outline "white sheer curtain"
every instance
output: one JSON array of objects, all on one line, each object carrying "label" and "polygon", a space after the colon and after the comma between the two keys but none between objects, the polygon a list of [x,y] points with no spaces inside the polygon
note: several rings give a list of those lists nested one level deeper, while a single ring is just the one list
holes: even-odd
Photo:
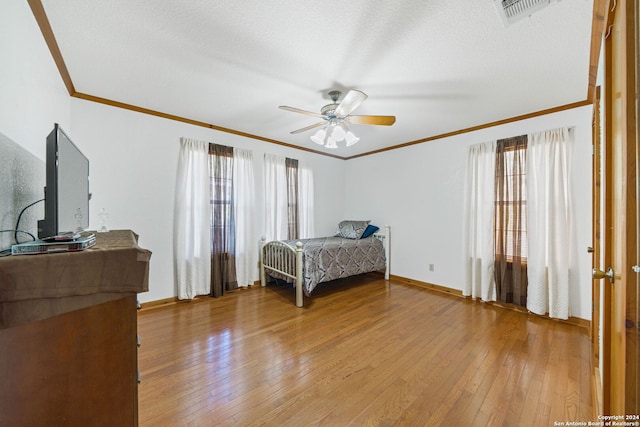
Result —
[{"label": "white sheer curtain", "polygon": [[253,220],[255,216],[255,201],[253,159],[252,150],[233,148],[233,178],[235,229],[235,247],[236,273],[238,286],[247,286],[252,285],[254,280],[257,276],[257,255],[255,251],[255,237],[253,231]]},{"label": "white sheer curtain", "polygon": [[313,171],[310,165],[305,162],[299,162],[298,166],[299,186],[299,198],[298,202],[299,214],[299,239],[310,238],[315,236],[314,214],[314,190]]},{"label": "white sheer curtain", "polygon": [[569,129],[563,128],[529,135],[527,158],[528,182],[528,223],[529,243],[528,270],[528,289],[527,308],[534,313],[541,314],[548,313],[551,318],[567,319],[569,315],[569,284],[572,210],[570,199],[569,176],[570,152],[573,135]]},{"label": "white sheer curtain", "polygon": [[286,166],[285,157],[269,154],[264,154],[265,183],[265,235],[267,240],[280,240],[287,239],[288,225],[288,210],[287,195]]},{"label": "white sheer curtain", "polygon": [[472,145],[468,151],[465,190],[464,218],[465,226],[463,233],[464,237],[465,261],[465,283],[463,289],[463,295],[488,301],[496,301],[496,295],[494,273],[494,212],[495,208],[494,199],[495,168],[496,154],[496,141]]},{"label": "white sheer curtain", "polygon": [[192,299],[196,296],[208,294],[211,277],[210,232],[210,216],[208,158],[208,143],[185,138],[181,138],[176,185],[174,217],[174,256],[175,272],[179,299]]}]

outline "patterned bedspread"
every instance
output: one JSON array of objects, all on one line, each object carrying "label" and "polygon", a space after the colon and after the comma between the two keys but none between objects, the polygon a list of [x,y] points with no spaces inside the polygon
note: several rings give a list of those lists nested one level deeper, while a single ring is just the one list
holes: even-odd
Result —
[{"label": "patterned bedspread", "polygon": [[[297,241],[303,242],[303,257],[304,279],[303,291],[307,297],[319,283],[369,272],[385,270],[385,254],[382,242],[373,236],[362,239],[349,239],[338,237],[319,238],[283,241],[295,249]],[[294,280],[267,270],[270,276],[277,278],[284,279],[289,282]]]}]

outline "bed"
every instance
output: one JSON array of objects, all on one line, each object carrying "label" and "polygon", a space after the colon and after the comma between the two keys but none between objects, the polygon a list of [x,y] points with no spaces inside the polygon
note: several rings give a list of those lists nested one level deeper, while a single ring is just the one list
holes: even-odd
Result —
[{"label": "bed", "polygon": [[295,285],[296,291],[296,306],[303,307],[303,296],[309,296],[319,283],[376,271],[385,271],[385,280],[389,280],[390,242],[390,226],[385,226],[383,231],[379,231],[378,227],[369,224],[369,221],[342,221],[338,227],[338,232],[333,236],[309,239],[274,241],[267,242],[263,236],[260,243],[260,274],[261,286],[266,286],[268,277],[284,280]]}]

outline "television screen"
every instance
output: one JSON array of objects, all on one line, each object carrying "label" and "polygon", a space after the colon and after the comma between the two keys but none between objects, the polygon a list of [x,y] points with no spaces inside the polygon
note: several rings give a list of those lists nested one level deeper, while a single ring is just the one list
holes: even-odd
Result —
[{"label": "television screen", "polygon": [[89,161],[75,145],[59,125],[55,124],[54,128],[46,140],[46,176],[45,199],[45,219],[38,222],[38,237],[42,239],[73,236],[89,227]]}]

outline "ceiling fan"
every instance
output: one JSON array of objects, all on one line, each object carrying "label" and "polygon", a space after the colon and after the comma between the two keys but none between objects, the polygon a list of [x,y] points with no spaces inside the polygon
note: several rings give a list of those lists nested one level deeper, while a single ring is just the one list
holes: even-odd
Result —
[{"label": "ceiling fan", "polygon": [[323,119],[323,121],[290,132],[293,134],[301,133],[315,128],[322,127],[310,139],[316,143],[323,145],[327,148],[337,148],[337,143],[344,140],[347,147],[354,144],[360,140],[349,129],[348,124],[356,124],[389,126],[395,123],[395,116],[350,115],[368,96],[360,90],[350,90],[342,100],[338,103],[341,93],[340,91],[334,90],[328,93],[333,103],[325,105],[321,108],[320,113],[316,113],[287,106],[279,106],[280,109],[317,117]]}]

